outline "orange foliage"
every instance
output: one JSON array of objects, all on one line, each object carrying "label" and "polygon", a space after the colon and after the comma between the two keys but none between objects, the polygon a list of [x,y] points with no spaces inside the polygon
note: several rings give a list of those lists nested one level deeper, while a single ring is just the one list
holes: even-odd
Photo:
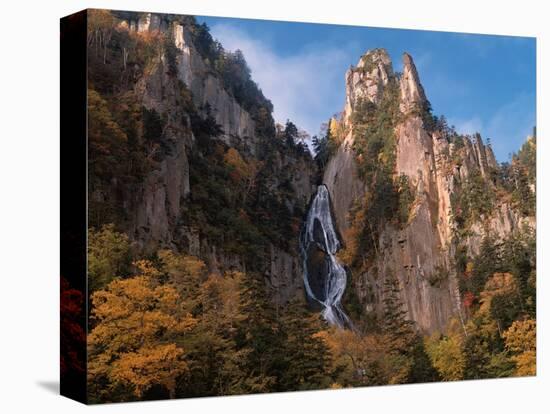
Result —
[{"label": "orange foliage", "polygon": [[93,383],[101,384],[100,378],[106,378],[114,388],[119,384],[129,387],[138,398],[146,391],[155,384],[165,385],[171,396],[175,394],[175,379],[187,370],[187,365],[183,359],[184,351],[175,344],[175,335],[184,333],[192,329],[198,321],[183,311],[179,294],[173,286],[160,283],[161,272],[149,261],[142,260],[133,264],[139,269],[139,274],[131,278],[114,280],[103,290],[95,292],[91,298],[93,306],[92,319],[95,325],[88,338],[89,376]]}]

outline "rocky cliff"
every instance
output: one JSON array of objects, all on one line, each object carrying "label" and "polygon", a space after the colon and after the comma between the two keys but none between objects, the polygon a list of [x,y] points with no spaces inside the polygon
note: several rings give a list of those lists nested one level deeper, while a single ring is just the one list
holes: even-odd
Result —
[{"label": "rocky cliff", "polygon": [[[534,224],[534,218],[522,216],[505,197],[495,197],[495,208],[466,223],[467,230],[458,236],[456,199],[467,184],[477,179],[492,192],[495,186],[493,176],[498,167],[491,148],[483,143],[481,136],[452,138],[447,126],[438,124],[431,114],[426,96],[411,55],[403,54],[403,74],[395,75],[386,50],[378,49],[367,53],[346,74],[346,102],[343,114],[339,121],[342,125],[338,148],[326,167],[323,180],[330,192],[338,228],[347,244],[353,241],[345,238],[351,225],[357,226],[357,204],[367,203],[374,189],[360,176],[358,166],[362,156],[356,142],[361,132],[352,117],[359,105],[375,108],[380,105],[385,91],[393,77],[398,88],[397,101],[399,112],[394,118],[392,135],[394,155],[393,181],[404,176],[412,195],[404,222],[399,224],[389,219],[375,224],[379,227],[368,231],[376,236],[373,252],[363,266],[354,266],[353,286],[365,313],[381,314],[385,279],[397,276],[408,317],[426,332],[443,331],[452,317],[462,318],[463,314],[456,273],[455,255],[458,248],[466,248],[469,255],[476,255],[484,235],[493,234],[501,239],[525,223]],[[367,222],[358,222],[366,227]]]},{"label": "rocky cliff", "polygon": [[[520,208],[509,184],[502,185],[504,171],[480,135],[462,136],[433,114],[412,58],[404,53],[402,74],[396,72],[385,49],[370,50],[345,74],[346,98],[342,116],[330,122],[331,151],[321,169],[298,139],[296,126],[275,127],[271,104],[252,79],[242,53],[225,51],[193,17],[162,14],[96,11],[89,22],[89,58],[90,225],[97,227],[111,222],[127,234],[141,253],[151,254],[163,247],[198,256],[215,272],[236,269],[262,274],[277,303],[282,304],[303,292],[303,271],[299,248],[299,234],[318,183],[327,185],[335,226],[345,248],[335,253],[347,265],[348,283],[341,303],[352,318],[370,320],[382,317],[385,280],[396,277],[407,314],[425,333],[444,329],[452,318],[465,318],[459,284],[458,254],[471,258],[479,253],[485,237],[505,238],[526,224],[534,228],[534,208]],[[534,196],[534,180],[521,187],[517,181],[525,199]]]},{"label": "rocky cliff", "polygon": [[[90,191],[93,225],[113,222],[131,237],[137,249],[152,253],[160,248],[170,248],[203,258],[213,273],[236,269],[263,273],[277,302],[284,303],[302,290],[302,268],[298,253],[299,226],[315,187],[317,168],[310,155],[303,147],[278,136],[271,116],[272,106],[248,77],[250,72],[240,57],[219,49],[204,27],[198,25],[192,17],[145,13],[113,12],[89,23],[90,44],[98,48],[103,47],[102,36],[110,36],[103,56],[92,54],[89,60],[91,86],[109,106],[110,116],[121,126],[129,147],[124,157],[137,159],[142,166],[138,180],[134,175],[125,180],[108,172],[94,174]],[[131,108],[137,108],[132,114],[136,131],[124,128],[123,121]],[[94,111],[90,128],[100,130],[104,125]],[[113,17],[115,30],[106,29],[102,22]],[[105,76],[113,77],[113,82],[102,88]],[[121,102],[122,109],[114,103]]]}]

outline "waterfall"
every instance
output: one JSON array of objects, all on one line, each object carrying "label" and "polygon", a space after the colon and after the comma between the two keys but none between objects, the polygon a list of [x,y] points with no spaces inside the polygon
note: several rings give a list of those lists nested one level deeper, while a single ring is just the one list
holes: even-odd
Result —
[{"label": "waterfall", "polygon": [[300,245],[303,259],[304,275],[304,283],[307,295],[312,300],[321,304],[323,308],[322,314],[325,320],[331,324],[341,327],[352,327],[350,320],[343,310],[340,302],[346,287],[346,271],[335,255],[341,246],[340,242],[336,233],[332,218],[329,194],[326,185],[319,185],[314,199],[311,204],[301,236]]}]

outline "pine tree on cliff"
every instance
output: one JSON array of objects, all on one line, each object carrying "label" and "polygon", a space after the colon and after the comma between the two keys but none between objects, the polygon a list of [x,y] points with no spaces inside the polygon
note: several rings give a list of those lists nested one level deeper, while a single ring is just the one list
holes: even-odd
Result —
[{"label": "pine tree on cliff", "polygon": [[415,329],[414,323],[406,318],[407,313],[403,308],[403,304],[400,297],[399,280],[391,274],[384,283],[384,314],[382,330],[386,337],[387,350],[390,357],[390,363],[396,366],[390,370],[389,383],[409,383],[438,381],[438,376],[425,351],[422,339]]},{"label": "pine tree on cliff", "polygon": [[413,323],[406,318],[406,312],[403,307],[400,297],[400,291],[398,279],[390,275],[386,280],[384,284],[384,300],[383,298],[384,307],[383,332],[388,336],[388,349],[393,352],[406,353],[410,348],[416,334],[413,327]]}]

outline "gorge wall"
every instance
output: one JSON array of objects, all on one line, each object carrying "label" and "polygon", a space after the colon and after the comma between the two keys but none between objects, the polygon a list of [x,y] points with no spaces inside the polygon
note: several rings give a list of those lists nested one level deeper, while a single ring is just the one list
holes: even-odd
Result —
[{"label": "gorge wall", "polygon": [[403,54],[403,74],[395,75],[388,53],[383,48],[367,52],[346,74],[346,103],[341,119],[333,121],[339,124],[339,146],[325,168],[323,180],[330,192],[338,228],[344,238],[352,224],[353,210],[373,189],[359,177],[357,149],[354,145],[357,135],[352,115],[361,101],[367,101],[378,106],[393,76],[397,84],[399,113],[394,126],[394,179],[405,176],[414,196],[405,222],[400,225],[388,221],[381,223],[376,235],[374,255],[360,273],[352,276],[353,286],[361,301],[364,311],[381,314],[385,279],[389,277],[397,277],[408,316],[425,332],[443,331],[452,317],[462,318],[462,307],[454,261],[457,248],[466,248],[469,255],[477,255],[482,238],[489,233],[503,238],[526,223],[534,228],[534,218],[522,216],[506,199],[496,199],[496,209],[489,214],[481,216],[470,225],[466,236],[459,237],[452,201],[463,185],[473,177],[479,177],[488,188],[494,188],[492,174],[497,170],[497,162],[490,146],[485,145],[479,135],[472,137],[461,137],[460,146],[452,141],[443,129],[429,124],[427,118],[429,105],[411,55]]},{"label": "gorge wall", "polygon": [[[304,294],[304,271],[299,245],[299,235],[318,184],[325,184],[343,252],[330,251],[331,260],[341,255],[349,278],[342,302],[344,315],[382,318],[385,280],[397,278],[406,315],[424,332],[444,331],[451,318],[465,318],[458,282],[456,259],[458,252],[475,257],[487,235],[503,238],[525,225],[535,228],[534,212],[522,213],[507,192],[497,187],[499,167],[491,148],[479,135],[462,137],[433,115],[412,57],[404,53],[402,74],[395,72],[388,53],[382,49],[369,50],[345,75],[346,95],[343,114],[328,125],[334,148],[322,168],[303,145],[297,144],[297,131],[290,125],[275,127],[272,105],[254,82],[241,54],[226,52],[193,17],[146,13],[114,12],[115,30],[105,31],[105,25],[89,21],[89,97],[91,136],[90,222],[94,227],[113,222],[133,240],[135,248],[148,255],[164,247],[200,257],[215,274],[234,269],[262,274],[275,301],[281,305]],[[491,199],[491,208],[466,212],[460,201],[472,188]],[[347,312],[353,299],[354,314]]]},{"label": "gorge wall", "polygon": [[[90,186],[90,197],[98,217],[94,225],[113,222],[133,240],[135,248],[146,253],[167,248],[198,256],[205,261],[212,272],[221,273],[228,270],[244,270],[262,273],[277,302],[283,303],[303,292],[302,265],[298,252],[299,227],[311,197],[315,190],[317,167],[308,151],[295,145],[287,145],[274,124],[271,104],[252,81],[246,79],[247,64],[239,61],[239,57],[218,50],[212,38],[192,17],[149,13],[113,12],[116,29],[110,33],[111,41],[105,49],[105,58],[90,56],[89,63],[93,89],[109,101],[130,101],[135,107],[138,128],[134,138],[141,151],[138,155],[146,166],[141,179],[127,182],[109,175]],[[215,67],[214,57],[221,66],[232,58],[244,73],[242,84],[236,85],[229,68],[224,72]],[[118,90],[101,90],[100,82],[107,70],[115,73]],[[100,28],[94,31],[92,20],[90,42],[103,35]],[[151,52],[144,58],[138,54],[143,48]],[[242,225],[231,234],[223,230]],[[118,114],[119,108],[109,108],[113,116]],[[268,228],[271,221],[276,222],[278,229]],[[201,208],[201,204],[212,204],[211,209]],[[226,247],[231,241],[237,246],[231,249]],[[233,237],[245,234],[242,242]],[[245,244],[254,246],[246,252]]]}]

